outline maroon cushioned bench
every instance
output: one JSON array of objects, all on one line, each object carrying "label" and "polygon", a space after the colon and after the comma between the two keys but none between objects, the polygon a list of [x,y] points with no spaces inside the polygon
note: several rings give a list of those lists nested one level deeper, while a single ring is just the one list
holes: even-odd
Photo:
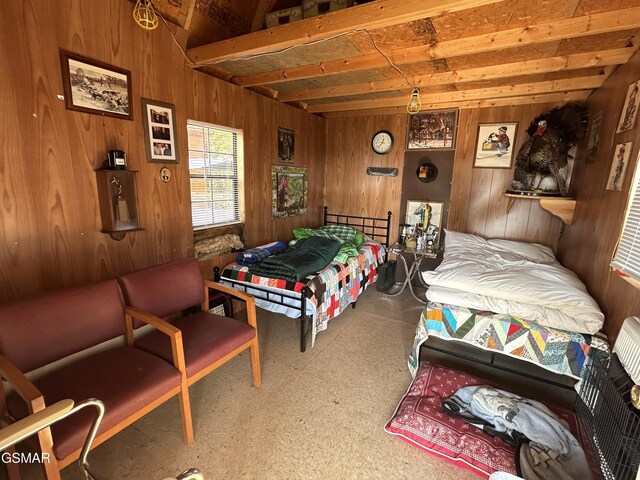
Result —
[{"label": "maroon cushioned bench", "polygon": [[[32,299],[0,305],[0,375],[16,390],[8,395],[0,387],[0,416],[4,422],[20,419],[60,400],[69,398],[76,402],[95,397],[105,404],[105,414],[93,446],[100,444],[172,397],[179,395],[185,440],[189,444],[193,438],[187,390],[184,386],[184,373],[177,366],[126,341],[126,327],[124,305],[116,279],[83,287],[54,292]],[[80,412],[38,433],[38,440],[41,451],[49,454],[51,461],[43,464],[48,479],[59,479],[61,469],[78,459],[93,419],[90,412]],[[123,337],[123,344],[84,355],[49,369],[31,382],[24,374],[117,337]],[[182,349],[180,334],[172,331],[157,332],[175,345],[174,349]]]}]

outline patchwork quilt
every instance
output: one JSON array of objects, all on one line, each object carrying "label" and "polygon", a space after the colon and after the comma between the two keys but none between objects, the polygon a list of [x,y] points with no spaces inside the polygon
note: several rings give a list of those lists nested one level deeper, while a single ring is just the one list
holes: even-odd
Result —
[{"label": "patchwork quilt", "polygon": [[550,328],[514,316],[450,305],[429,302],[421,315],[408,363],[409,369],[414,377],[418,367],[420,348],[427,338],[431,335],[447,340],[458,340],[486,350],[499,352],[535,364],[553,372],[579,379],[591,349],[594,348],[607,353],[610,348],[604,336],[584,334]]},{"label": "patchwork quilt", "polygon": [[291,282],[283,279],[263,277],[250,273],[248,267],[233,263],[227,266],[222,273],[221,278],[222,283],[226,279],[293,292],[300,294],[306,285],[307,299],[314,307],[314,320],[312,324],[312,346],[317,333],[326,329],[329,321],[338,315],[350,304],[356,301],[359,296],[369,285],[377,280],[377,267],[384,262],[384,248],[377,242],[367,242],[360,248],[358,258],[349,258],[346,263],[333,262],[317,274],[310,275],[298,282]]}]

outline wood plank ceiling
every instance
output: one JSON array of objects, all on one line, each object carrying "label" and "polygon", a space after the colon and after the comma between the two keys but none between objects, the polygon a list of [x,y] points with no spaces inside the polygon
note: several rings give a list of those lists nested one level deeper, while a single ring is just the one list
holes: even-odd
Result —
[{"label": "wood plank ceiling", "polygon": [[247,0],[242,2],[227,0],[156,0],[157,9],[167,18],[188,30],[187,53],[193,67],[231,82],[326,117],[405,113],[412,86],[420,88],[423,110],[446,108],[467,108],[584,100],[608,78],[616,67],[627,62],[640,46],[640,0],[634,0],[457,0],[377,0],[269,29],[262,29],[265,13],[300,4],[301,0]]}]

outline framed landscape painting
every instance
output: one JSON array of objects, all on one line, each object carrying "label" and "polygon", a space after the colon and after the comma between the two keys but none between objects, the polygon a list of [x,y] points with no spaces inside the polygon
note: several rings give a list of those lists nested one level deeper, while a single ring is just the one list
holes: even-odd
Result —
[{"label": "framed landscape painting", "polygon": [[127,70],[69,52],[62,50],[60,51],[65,104],[67,109],[95,114],[104,115],[132,120],[133,116],[131,106],[131,73]]}]

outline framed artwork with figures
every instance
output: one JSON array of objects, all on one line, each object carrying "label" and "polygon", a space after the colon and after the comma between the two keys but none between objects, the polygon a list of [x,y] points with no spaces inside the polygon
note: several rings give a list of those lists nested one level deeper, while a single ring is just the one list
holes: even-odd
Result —
[{"label": "framed artwork with figures", "polygon": [[635,127],[638,114],[638,109],[640,102],[640,79],[629,86],[617,128],[616,133],[622,133],[631,130]]},{"label": "framed artwork with figures", "polygon": [[407,150],[436,150],[453,149],[455,144],[458,114],[458,110],[442,110],[440,111],[429,111],[413,115],[409,115],[408,123]]},{"label": "framed artwork with figures", "polygon": [[130,71],[70,52],[61,49],[60,54],[63,82],[65,104],[67,109],[83,112],[133,120],[131,105],[132,96],[131,75]]},{"label": "framed artwork with figures", "polygon": [[492,124],[479,124],[478,129],[476,150],[474,164],[474,168],[511,168],[514,155],[514,148],[517,126],[517,122],[503,122]]},{"label": "framed artwork with figures", "polygon": [[600,111],[594,115],[590,123],[589,133],[587,147],[585,163],[591,163],[595,160],[600,140],[600,133],[602,122],[603,115],[603,111]]},{"label": "framed artwork with figures", "polygon": [[425,246],[439,245],[441,236],[442,221],[444,209],[444,202],[440,202],[425,200],[407,200],[405,216],[405,224],[408,225],[407,231],[408,235],[408,239],[423,237]]},{"label": "framed artwork with figures", "polygon": [[278,159],[280,163],[293,164],[295,159],[294,153],[295,141],[295,134],[294,130],[283,128],[278,128]]},{"label": "framed artwork with figures", "polygon": [[308,186],[307,167],[272,166],[272,218],[280,218],[295,215],[302,215],[307,213],[308,191]]},{"label": "framed artwork with figures", "polygon": [[615,148],[608,180],[606,188],[608,190],[612,190],[621,191],[624,180],[627,167],[632,148],[632,142],[627,142],[625,143],[617,144]]}]

